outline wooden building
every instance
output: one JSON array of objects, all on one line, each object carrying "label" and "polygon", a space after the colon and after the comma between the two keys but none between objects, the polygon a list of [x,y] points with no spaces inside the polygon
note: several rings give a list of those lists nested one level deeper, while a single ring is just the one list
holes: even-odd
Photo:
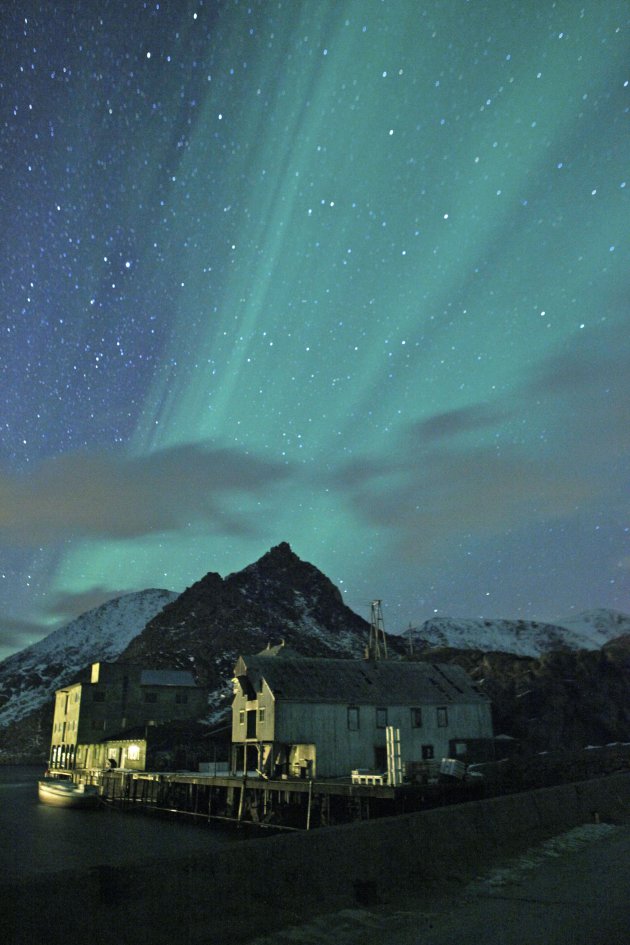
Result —
[{"label": "wooden building", "polygon": [[240,657],[235,667],[232,715],[232,771],[258,771],[269,777],[289,777],[328,778],[349,776],[352,769],[386,770],[386,729],[392,725],[400,734],[401,759],[405,767],[450,756],[465,761],[478,760],[478,746],[491,744],[493,736],[490,701],[476,688],[464,670],[453,665],[397,660],[364,660],[303,658],[279,646],[253,656]]},{"label": "wooden building", "polygon": [[202,718],[207,712],[207,692],[196,685],[191,673],[177,670],[152,670],[125,663],[93,663],[88,678],[73,683],[56,692],[50,755],[50,768],[80,768],[106,766],[111,760],[118,765],[131,762],[132,768],[143,764],[142,747],[133,739],[128,746],[116,744],[114,756],[108,754],[107,738],[136,726],[155,726],[166,722]]}]

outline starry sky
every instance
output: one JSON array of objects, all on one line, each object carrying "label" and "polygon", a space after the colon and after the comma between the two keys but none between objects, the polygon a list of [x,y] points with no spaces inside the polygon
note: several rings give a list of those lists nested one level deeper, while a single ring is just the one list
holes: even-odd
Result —
[{"label": "starry sky", "polygon": [[153,0],[5,0],[0,5],[0,372],[0,659],[32,643],[87,609],[122,593],[155,586],[181,591],[209,571],[238,571],[282,540],[328,575],[354,610],[369,618],[369,601],[382,598],[386,630],[396,632],[436,615],[551,619],[598,606],[630,611],[629,22],[628,0]]}]

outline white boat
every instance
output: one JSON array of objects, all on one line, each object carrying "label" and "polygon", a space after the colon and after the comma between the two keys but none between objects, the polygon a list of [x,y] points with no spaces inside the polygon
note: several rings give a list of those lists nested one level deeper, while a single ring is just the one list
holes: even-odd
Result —
[{"label": "white boat", "polygon": [[98,788],[90,785],[76,784],[69,780],[50,777],[39,780],[38,785],[38,796],[40,802],[53,806],[69,808],[87,808],[96,807],[99,802]]}]

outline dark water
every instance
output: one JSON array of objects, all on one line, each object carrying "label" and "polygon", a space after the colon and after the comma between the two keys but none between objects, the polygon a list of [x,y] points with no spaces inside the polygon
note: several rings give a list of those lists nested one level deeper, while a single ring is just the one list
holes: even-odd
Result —
[{"label": "dark water", "polygon": [[237,836],[234,832],[218,829],[214,825],[160,820],[138,814],[128,814],[105,808],[92,811],[68,810],[50,807],[39,803],[37,795],[37,781],[43,774],[42,767],[0,766],[0,844],[4,854],[0,858],[0,882],[14,881],[61,870],[86,869],[101,865],[114,866],[195,853],[207,853],[226,843],[235,842]]}]

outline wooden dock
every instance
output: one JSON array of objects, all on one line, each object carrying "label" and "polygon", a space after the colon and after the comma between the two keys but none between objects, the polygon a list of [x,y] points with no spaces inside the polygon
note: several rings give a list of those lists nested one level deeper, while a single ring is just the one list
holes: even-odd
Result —
[{"label": "wooden dock", "polygon": [[352,778],[329,780],[284,779],[272,780],[253,775],[210,774],[190,772],[141,772],[122,769],[74,771],[75,779],[98,785],[104,802],[125,809],[211,821],[215,820],[278,830],[303,830],[397,814],[470,799],[472,793],[461,784],[439,784],[424,786],[406,784],[396,787],[381,783],[352,782]]}]

